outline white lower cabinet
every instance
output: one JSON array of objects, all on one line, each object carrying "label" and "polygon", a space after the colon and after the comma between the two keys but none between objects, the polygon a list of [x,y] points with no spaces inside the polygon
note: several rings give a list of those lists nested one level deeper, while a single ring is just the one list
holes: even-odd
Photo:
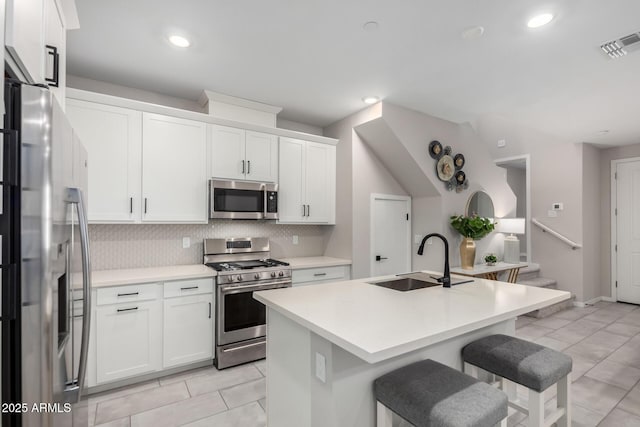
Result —
[{"label": "white lower cabinet", "polygon": [[159,370],[162,366],[162,307],[160,300],[135,302],[96,307],[96,356],[97,380],[98,384],[109,382]]},{"label": "white lower cabinet", "polygon": [[214,339],[214,287],[212,278],[198,278],[196,279],[98,288],[93,293],[95,299],[93,305],[88,382],[89,387],[99,386],[133,377],[150,374],[167,369],[213,359]]},{"label": "white lower cabinet", "polygon": [[167,368],[213,358],[213,319],[214,311],[212,294],[197,295],[164,299],[163,367]]},{"label": "white lower cabinet", "polygon": [[292,271],[292,286],[298,286],[323,283],[350,280],[350,265],[345,265],[343,266],[339,266],[321,267],[305,269],[297,269]]}]

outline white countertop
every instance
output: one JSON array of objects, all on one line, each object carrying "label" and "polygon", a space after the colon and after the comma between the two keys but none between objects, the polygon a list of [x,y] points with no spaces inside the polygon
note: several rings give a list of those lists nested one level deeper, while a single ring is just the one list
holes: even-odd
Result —
[{"label": "white countertop", "polygon": [[[92,272],[92,288],[96,288],[123,285],[166,281],[210,277],[216,276],[216,271],[202,264],[184,265],[129,269],[103,270]],[[81,275],[75,274],[72,282],[81,284]],[[73,287],[78,287],[78,284]]]},{"label": "white countertop", "polygon": [[331,257],[323,256],[316,256],[314,257],[308,257],[286,258],[279,260],[289,263],[292,270],[301,269],[325,267],[349,265],[353,264],[351,260]]},{"label": "white countertop", "polygon": [[[473,282],[446,288],[440,286],[404,292],[397,291],[365,283],[384,279],[380,277],[264,291],[254,293],[254,297],[267,306],[369,363],[375,363],[431,345],[470,331],[506,320],[569,298],[569,292],[527,286],[475,278]],[[435,275],[442,275],[435,272],[426,272]]]}]

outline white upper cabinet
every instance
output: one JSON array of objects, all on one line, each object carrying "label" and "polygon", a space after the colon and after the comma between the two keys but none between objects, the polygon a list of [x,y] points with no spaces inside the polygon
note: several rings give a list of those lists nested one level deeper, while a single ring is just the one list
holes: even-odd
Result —
[{"label": "white upper cabinet", "polygon": [[216,125],[212,125],[212,176],[216,178],[238,180],[247,180],[263,182],[277,182],[278,172],[278,141],[275,135]]},{"label": "white upper cabinet", "polygon": [[201,223],[208,223],[207,202],[207,132],[205,123],[150,113],[143,113],[143,132],[142,191],[143,195],[142,208],[142,222]]},{"label": "white upper cabinet", "polygon": [[278,178],[278,141],[275,135],[250,131],[246,131],[246,159],[247,163],[246,178],[247,180],[263,182],[277,182]]},{"label": "white upper cabinet", "polygon": [[5,37],[6,48],[11,58],[30,83],[44,83],[44,0],[6,0]]},{"label": "white upper cabinet", "polygon": [[91,223],[133,222],[139,221],[142,203],[140,192],[141,172],[142,113],[128,109],[72,99],[67,99],[67,115],[75,131],[87,150],[89,163],[88,184],[88,218]]},{"label": "white upper cabinet", "polygon": [[304,223],[335,224],[335,187],[336,165],[336,146],[289,138],[281,137],[279,149],[279,223]]}]

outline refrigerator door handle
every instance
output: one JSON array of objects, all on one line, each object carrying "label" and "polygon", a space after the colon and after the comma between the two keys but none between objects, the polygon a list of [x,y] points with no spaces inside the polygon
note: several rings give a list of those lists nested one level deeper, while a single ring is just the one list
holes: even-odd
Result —
[{"label": "refrigerator door handle", "polygon": [[82,191],[78,188],[67,188],[67,201],[76,205],[78,217],[82,264],[83,292],[83,314],[80,355],[77,381],[72,382],[65,390],[69,398],[67,401],[78,402],[85,382],[86,376],[89,340],[91,309],[91,271],[89,253],[88,226]]}]

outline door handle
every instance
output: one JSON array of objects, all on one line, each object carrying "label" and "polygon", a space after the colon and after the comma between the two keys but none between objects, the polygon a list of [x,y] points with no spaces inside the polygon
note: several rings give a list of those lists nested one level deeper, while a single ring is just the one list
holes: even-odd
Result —
[{"label": "door handle", "polygon": [[245,160],[242,160],[242,174],[245,174]]},{"label": "door handle", "polygon": [[212,315],[212,306],[211,302],[208,303],[209,307],[208,318],[211,319]]},{"label": "door handle", "polygon": [[70,203],[75,204],[77,209],[81,251],[82,265],[83,291],[83,314],[79,364],[77,381],[73,381],[65,390],[69,397],[77,403],[80,399],[86,377],[89,341],[89,337],[91,316],[91,269],[89,251],[89,242],[87,218],[84,205],[84,200],[82,192],[79,188],[69,188],[67,194],[67,198]]},{"label": "door handle", "polygon": [[381,257],[380,255],[376,255],[375,260],[378,261],[389,259],[386,257]]},{"label": "door handle", "polygon": [[247,163],[247,174],[250,174],[250,160],[248,160]]},{"label": "door handle", "polygon": [[311,216],[310,215],[310,205],[307,205],[307,217]]},{"label": "door handle", "polygon": [[133,197],[130,197],[130,214],[133,213]]},{"label": "door handle", "polygon": [[49,45],[46,45],[47,55],[51,55],[53,58],[53,63],[52,78],[45,77],[45,81],[49,83],[49,86],[58,87],[59,85],[59,55],[57,47]]},{"label": "door handle", "polygon": [[306,205],[303,204],[302,206],[303,210],[302,216],[304,216],[302,217],[306,216]]},{"label": "door handle", "polygon": [[144,201],[144,212],[146,215],[147,211],[147,199],[145,196]]}]

